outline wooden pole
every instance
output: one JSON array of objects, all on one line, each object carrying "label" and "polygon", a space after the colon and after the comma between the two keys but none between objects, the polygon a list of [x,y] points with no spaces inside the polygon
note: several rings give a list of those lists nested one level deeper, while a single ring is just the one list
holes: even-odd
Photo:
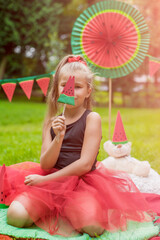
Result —
[{"label": "wooden pole", "polygon": [[109,78],[109,140],[111,140],[111,114],[112,100],[112,80],[113,79]]}]

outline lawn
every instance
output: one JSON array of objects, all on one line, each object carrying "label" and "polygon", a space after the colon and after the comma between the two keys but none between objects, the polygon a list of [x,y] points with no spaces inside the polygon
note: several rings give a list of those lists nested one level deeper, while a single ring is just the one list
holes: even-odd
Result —
[{"label": "lawn", "polygon": [[[0,103],[0,165],[4,163],[8,165],[24,161],[28,161],[39,162],[42,139],[42,130],[43,122],[46,110],[46,105],[42,103],[34,103],[30,101],[22,102],[15,102],[17,101],[10,102],[1,100]],[[160,109],[126,109],[128,108],[118,109],[113,108],[112,111],[112,125],[111,132],[113,133],[117,112],[119,109],[120,111],[124,126],[128,140],[132,142],[132,150],[131,155],[140,160],[145,160],[149,161],[153,169],[154,169],[160,173],[160,150],[159,152],[160,144]],[[103,150],[103,143],[108,140],[108,108],[93,108],[101,115],[102,121],[102,128],[103,134],[98,159],[100,161],[107,157],[107,153]]]}]

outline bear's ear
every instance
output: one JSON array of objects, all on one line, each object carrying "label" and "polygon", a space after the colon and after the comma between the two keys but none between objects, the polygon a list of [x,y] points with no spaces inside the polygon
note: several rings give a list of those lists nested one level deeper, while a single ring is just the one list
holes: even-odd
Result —
[{"label": "bear's ear", "polygon": [[131,147],[132,146],[132,142],[128,142],[129,146]]},{"label": "bear's ear", "polygon": [[104,150],[107,151],[107,143],[106,141],[103,145]]},{"label": "bear's ear", "polygon": [[107,153],[109,148],[112,144],[112,143],[109,139],[108,141],[106,141],[103,145],[104,150],[105,150]]}]

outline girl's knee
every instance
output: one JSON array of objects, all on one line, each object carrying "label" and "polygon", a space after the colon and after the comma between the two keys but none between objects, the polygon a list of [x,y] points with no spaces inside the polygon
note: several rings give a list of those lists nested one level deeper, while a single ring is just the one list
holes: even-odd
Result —
[{"label": "girl's knee", "polygon": [[82,227],[81,232],[86,233],[92,237],[96,237],[101,235],[102,233],[103,235],[104,229],[99,226],[87,226],[83,228]]},{"label": "girl's knee", "polygon": [[13,201],[10,206],[7,213],[7,223],[16,227],[22,228],[23,227],[31,226],[33,222],[30,219],[28,213],[21,203],[20,203],[17,201]]},{"label": "girl's knee", "polygon": [[[92,237],[94,237],[97,235],[101,235],[104,231],[104,230],[100,225],[98,221],[101,218],[102,210],[100,205],[98,201],[91,196],[88,193],[85,199],[81,201],[78,200],[80,199],[73,199],[76,201],[72,204],[66,204],[65,213],[65,214],[71,223],[73,227],[77,230],[81,232],[81,231],[87,233]],[[86,226],[81,229],[80,226]],[[77,200],[77,204],[76,202]]]}]

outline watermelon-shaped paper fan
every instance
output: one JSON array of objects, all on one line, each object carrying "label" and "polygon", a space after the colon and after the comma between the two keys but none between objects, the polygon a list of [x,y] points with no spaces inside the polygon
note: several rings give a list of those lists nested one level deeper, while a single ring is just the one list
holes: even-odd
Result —
[{"label": "watermelon-shaped paper fan", "polygon": [[116,145],[119,144],[124,144],[128,142],[124,128],[120,113],[118,110],[117,117],[115,127],[113,136],[112,143]]},{"label": "watermelon-shaped paper fan", "polygon": [[71,105],[75,105],[74,92],[74,85],[75,80],[74,76],[72,77],[70,76],[64,88],[57,101],[63,103]]},{"label": "watermelon-shaped paper fan", "polygon": [[112,0],[100,1],[86,9],[77,19],[73,28],[71,38],[72,52],[77,55],[82,55],[95,73],[103,77],[116,78],[126,75],[138,68],[143,61],[148,51],[149,43],[149,31],[144,19],[140,12],[132,6],[123,2]]}]

